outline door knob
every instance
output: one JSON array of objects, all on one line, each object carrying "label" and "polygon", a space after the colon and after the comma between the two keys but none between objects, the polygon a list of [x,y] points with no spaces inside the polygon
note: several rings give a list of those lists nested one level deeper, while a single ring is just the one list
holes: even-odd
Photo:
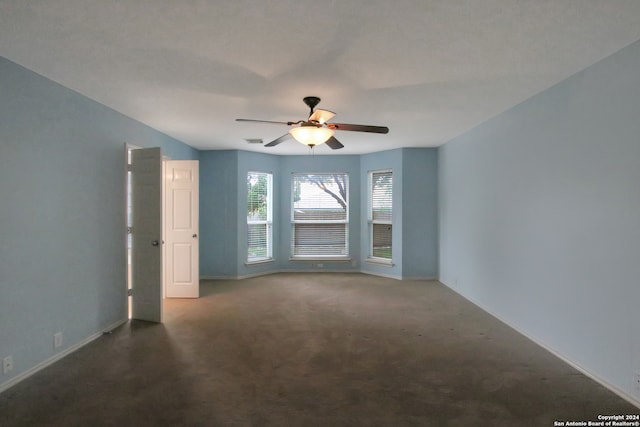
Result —
[{"label": "door knob", "polygon": [[193,234],[192,236],[193,238],[197,238],[197,234]]},{"label": "door knob", "polygon": [[155,240],[151,242],[152,246],[159,246],[159,241],[157,240]]}]

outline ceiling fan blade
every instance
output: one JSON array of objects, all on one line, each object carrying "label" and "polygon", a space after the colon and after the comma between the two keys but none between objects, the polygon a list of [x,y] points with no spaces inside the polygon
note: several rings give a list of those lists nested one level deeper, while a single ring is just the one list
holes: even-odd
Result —
[{"label": "ceiling fan blade", "polygon": [[263,146],[268,147],[272,147],[277,145],[285,141],[290,138],[291,138],[291,134],[287,133]]},{"label": "ceiling fan blade", "polygon": [[266,123],[279,124],[292,125],[298,123],[296,122],[291,122],[273,121],[263,120],[247,119],[239,118],[234,120],[241,122],[251,122]]},{"label": "ceiling fan blade", "polygon": [[378,126],[364,125],[354,124],[332,123],[326,123],[327,127],[334,130],[355,131],[364,132],[386,134],[389,132],[389,128],[385,126]]},{"label": "ceiling fan blade", "polygon": [[327,141],[324,142],[332,149],[339,149],[344,147],[344,145],[338,141],[335,137],[331,136]]},{"label": "ceiling fan blade", "polygon": [[317,122],[321,124],[323,124],[334,117],[336,113],[326,110],[318,109],[313,112],[309,117],[308,121],[313,122]]}]

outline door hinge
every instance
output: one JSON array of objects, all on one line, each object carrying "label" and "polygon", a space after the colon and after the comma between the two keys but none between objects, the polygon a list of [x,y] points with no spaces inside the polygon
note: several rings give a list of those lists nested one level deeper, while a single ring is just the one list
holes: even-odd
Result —
[{"label": "door hinge", "polygon": [[127,234],[132,234],[132,227],[130,226],[128,227],[127,228]]},{"label": "door hinge", "polygon": [[127,292],[127,296],[132,296],[133,294],[133,289],[128,289]]},{"label": "door hinge", "polygon": [[127,164],[127,170],[128,172],[132,172],[133,170],[132,164]]}]

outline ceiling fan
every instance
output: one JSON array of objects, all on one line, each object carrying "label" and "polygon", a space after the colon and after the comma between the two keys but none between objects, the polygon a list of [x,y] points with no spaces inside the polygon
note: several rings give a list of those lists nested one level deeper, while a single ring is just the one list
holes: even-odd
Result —
[{"label": "ceiling fan", "polygon": [[320,144],[325,143],[332,149],[339,149],[345,147],[333,136],[335,130],[346,131],[353,131],[386,134],[389,132],[389,128],[384,126],[377,126],[339,123],[328,123],[335,115],[335,113],[327,110],[318,109],[314,110],[320,101],[320,97],[309,96],[302,99],[310,109],[308,120],[291,121],[287,122],[249,119],[236,119],[236,121],[243,122],[253,122],[283,124],[290,126],[295,126],[287,133],[266,144],[265,147],[273,147],[283,142],[292,137],[299,142],[312,148]]}]

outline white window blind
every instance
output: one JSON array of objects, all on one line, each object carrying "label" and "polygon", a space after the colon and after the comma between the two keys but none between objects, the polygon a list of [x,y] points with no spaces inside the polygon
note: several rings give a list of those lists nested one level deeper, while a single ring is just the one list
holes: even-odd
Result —
[{"label": "white window blind", "polygon": [[247,262],[257,262],[272,259],[272,174],[268,173],[250,171],[247,175],[247,248]]},{"label": "white window blind", "polygon": [[374,258],[392,259],[392,170],[386,170],[384,171],[373,171],[369,173],[370,189],[369,211],[370,237],[370,256]]},{"label": "white window blind", "polygon": [[318,174],[296,173],[292,175],[292,239],[291,244],[292,258],[321,258],[344,257],[348,256],[348,175],[343,173],[339,174],[322,173]]}]

